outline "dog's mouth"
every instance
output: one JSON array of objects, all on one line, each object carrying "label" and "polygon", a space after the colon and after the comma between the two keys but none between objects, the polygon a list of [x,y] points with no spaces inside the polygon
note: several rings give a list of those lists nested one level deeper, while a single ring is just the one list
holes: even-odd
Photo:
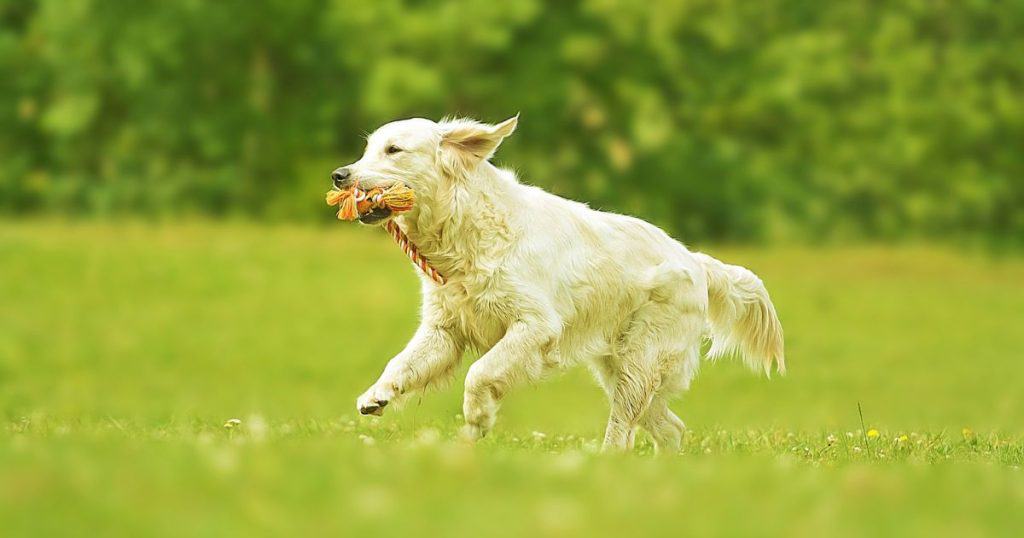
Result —
[{"label": "dog's mouth", "polygon": [[[379,224],[387,220],[393,216],[393,210],[386,208],[375,208],[370,211],[362,215],[358,218],[359,222],[366,225],[372,225]],[[398,182],[403,186],[409,188],[409,184],[402,182]]]},{"label": "dog's mouth", "polygon": [[385,208],[375,208],[370,211],[360,216],[358,219],[360,223],[368,225],[377,224],[391,217],[392,213],[392,210]]}]

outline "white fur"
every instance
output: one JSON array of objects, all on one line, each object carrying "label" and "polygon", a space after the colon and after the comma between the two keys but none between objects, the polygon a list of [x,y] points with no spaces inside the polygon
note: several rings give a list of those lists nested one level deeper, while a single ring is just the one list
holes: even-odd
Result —
[{"label": "white fur", "polygon": [[[380,378],[358,399],[357,406],[363,414],[380,414],[387,403],[450,377],[468,347],[483,354],[471,367],[465,381],[464,412],[467,434],[476,439],[491,430],[502,398],[514,387],[540,379],[545,373],[580,363],[587,364],[609,397],[611,410],[604,440],[606,450],[631,447],[636,426],[646,428],[661,449],[678,450],[685,425],[667,406],[668,399],[686,389],[698,371],[702,339],[712,338],[711,358],[739,350],[751,368],[768,373],[773,365],[784,372],[782,329],[763,284],[752,272],[688,250],[657,227],[636,218],[597,211],[519,182],[511,171],[496,168],[487,160],[517,125],[518,116],[494,126],[466,120],[411,119],[386,124],[370,136],[363,158],[348,167],[363,188],[403,181],[417,192],[416,208],[395,220],[448,282],[441,286],[422,275],[422,324],[404,350],[389,362]],[[388,146],[402,149],[397,153],[386,152]]]}]

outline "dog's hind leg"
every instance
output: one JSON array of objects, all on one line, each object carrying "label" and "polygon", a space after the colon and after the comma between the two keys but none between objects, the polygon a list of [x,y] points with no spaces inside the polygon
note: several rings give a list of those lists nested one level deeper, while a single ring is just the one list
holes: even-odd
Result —
[{"label": "dog's hind leg", "polygon": [[615,370],[611,400],[611,411],[604,441],[605,450],[620,450],[628,448],[632,432],[637,425],[644,426],[663,449],[676,449],[680,443],[683,423],[668,408],[663,396],[686,387],[696,370],[697,348],[701,334],[703,310],[697,287],[688,270],[663,263],[648,275],[650,286],[650,300],[639,308],[626,324],[614,347],[610,364]]},{"label": "dog's hind leg", "polygon": [[685,423],[670,410],[664,397],[656,395],[652,400],[646,412],[640,420],[640,425],[653,437],[659,452],[673,454],[678,453],[681,447],[682,436],[685,430]]},{"label": "dog's hind leg", "polygon": [[[590,364],[590,368],[599,385],[607,395],[610,405],[613,405],[615,400],[615,389],[619,378],[618,371],[614,364],[611,356],[602,356],[592,360]],[[636,428],[635,426],[629,429],[626,440],[626,449],[631,449],[634,447]]]},{"label": "dog's hind leg", "polygon": [[611,409],[603,444],[603,451],[627,450],[632,443],[639,420],[647,410],[656,389],[657,381],[653,371],[633,364],[623,365],[618,372],[611,398]]},{"label": "dog's hind leg", "polygon": [[661,363],[661,384],[647,411],[640,420],[640,424],[654,439],[659,452],[678,454],[686,424],[668,407],[668,401],[671,396],[688,389],[699,368],[700,356],[699,346],[702,323],[700,316],[691,314],[683,317],[676,335],[684,349],[682,352],[665,354]]},{"label": "dog's hind leg", "polygon": [[609,390],[611,408],[603,445],[604,450],[624,450],[629,448],[635,429],[647,411],[661,383],[659,361],[665,339],[663,335],[666,327],[666,305],[650,301],[633,314],[615,343],[612,356],[608,362],[609,377],[605,380]]}]

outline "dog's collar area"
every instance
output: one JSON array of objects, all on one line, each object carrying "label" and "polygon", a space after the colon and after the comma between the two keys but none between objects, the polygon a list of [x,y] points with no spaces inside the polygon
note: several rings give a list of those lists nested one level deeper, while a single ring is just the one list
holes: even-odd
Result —
[{"label": "dog's collar area", "polygon": [[446,278],[435,269],[424,256],[420,254],[416,246],[411,242],[407,236],[394,221],[394,219],[390,219],[385,222],[384,227],[407,256],[421,271],[437,284],[442,285],[446,284]]}]

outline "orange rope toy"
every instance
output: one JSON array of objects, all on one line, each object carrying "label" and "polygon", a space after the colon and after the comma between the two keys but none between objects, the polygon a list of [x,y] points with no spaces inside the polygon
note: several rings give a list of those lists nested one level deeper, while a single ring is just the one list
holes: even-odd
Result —
[{"label": "orange rope toy", "polygon": [[337,216],[339,220],[354,220],[371,210],[379,208],[385,208],[397,213],[405,212],[411,210],[415,201],[414,191],[399,183],[387,188],[376,187],[365,191],[355,186],[345,190],[332,190],[327,192],[326,197],[327,204],[332,206],[339,205]]},{"label": "orange rope toy", "polygon": [[[387,188],[376,187],[365,191],[356,186],[343,190],[332,190],[327,192],[325,200],[328,205],[340,207],[337,213],[338,219],[351,221],[374,209],[383,208],[389,209],[394,213],[401,213],[411,210],[415,201],[415,196],[412,190],[399,183]],[[385,222],[384,227],[413,263],[437,284],[442,285],[446,283],[446,279],[421,254],[395,222],[390,219]]]}]

